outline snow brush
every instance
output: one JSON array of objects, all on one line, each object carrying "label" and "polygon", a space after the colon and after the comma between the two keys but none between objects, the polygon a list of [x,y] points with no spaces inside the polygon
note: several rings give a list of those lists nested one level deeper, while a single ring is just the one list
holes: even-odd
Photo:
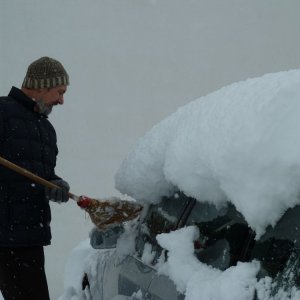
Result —
[{"label": "snow brush", "polygon": [[[131,220],[137,217],[143,208],[141,205],[135,202],[131,201],[122,200],[117,198],[113,198],[109,200],[98,200],[94,199],[84,196],[78,196],[70,192],[67,194],[70,198],[76,201],[78,206],[86,211],[89,215],[92,221],[98,229],[102,230],[112,226],[118,224]],[[0,164],[5,167],[18,173],[30,179],[34,182],[42,185],[49,188],[61,188],[51,182],[44,179],[21,167],[7,160],[0,156]]]}]

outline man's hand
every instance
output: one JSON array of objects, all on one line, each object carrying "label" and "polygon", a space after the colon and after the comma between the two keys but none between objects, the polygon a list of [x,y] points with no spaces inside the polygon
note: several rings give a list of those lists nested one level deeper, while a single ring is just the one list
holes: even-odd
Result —
[{"label": "man's hand", "polygon": [[58,179],[50,181],[54,184],[58,186],[58,188],[50,188],[46,187],[45,190],[45,194],[47,199],[58,203],[67,202],[69,198],[68,193],[70,189],[70,188],[69,184],[65,181],[61,179]]}]

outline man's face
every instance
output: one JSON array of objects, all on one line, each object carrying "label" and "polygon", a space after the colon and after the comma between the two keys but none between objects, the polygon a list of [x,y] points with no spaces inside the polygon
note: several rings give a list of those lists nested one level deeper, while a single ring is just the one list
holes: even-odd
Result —
[{"label": "man's face", "polygon": [[39,90],[36,101],[38,105],[39,109],[40,112],[46,114],[46,115],[50,114],[54,105],[58,105],[58,104],[62,105],[64,102],[64,95],[67,90],[67,86],[66,85],[62,85],[54,88],[49,89],[45,88]]},{"label": "man's face", "polygon": [[63,85],[62,86],[58,86],[54,88],[48,89],[47,88],[43,89],[40,90],[39,98],[44,100],[45,105],[51,106],[55,105],[60,104],[62,105],[64,102],[64,95],[67,90],[67,86]]}]

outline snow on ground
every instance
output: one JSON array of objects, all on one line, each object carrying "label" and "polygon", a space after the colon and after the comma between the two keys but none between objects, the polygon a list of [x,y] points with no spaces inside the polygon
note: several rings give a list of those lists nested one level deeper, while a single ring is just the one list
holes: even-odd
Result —
[{"label": "snow on ground", "polygon": [[260,236],[269,224],[274,225],[286,209],[300,202],[298,198],[300,177],[300,141],[299,137],[300,119],[300,70],[276,73],[232,84],[182,107],[169,117],[158,124],[143,137],[123,162],[116,175],[116,189],[140,201],[157,202],[163,196],[167,196],[173,193],[176,187],[200,201],[207,201],[221,206],[226,199],[232,202],[243,215],[250,225]]}]

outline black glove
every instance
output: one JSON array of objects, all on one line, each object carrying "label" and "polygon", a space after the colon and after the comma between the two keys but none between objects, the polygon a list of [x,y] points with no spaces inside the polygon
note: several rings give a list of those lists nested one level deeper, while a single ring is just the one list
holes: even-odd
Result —
[{"label": "black glove", "polygon": [[69,198],[68,193],[70,189],[70,188],[69,184],[65,181],[61,179],[56,179],[58,180],[52,180],[51,182],[59,187],[57,188],[50,188],[46,187],[45,190],[45,194],[47,199],[58,203],[67,202]]}]

